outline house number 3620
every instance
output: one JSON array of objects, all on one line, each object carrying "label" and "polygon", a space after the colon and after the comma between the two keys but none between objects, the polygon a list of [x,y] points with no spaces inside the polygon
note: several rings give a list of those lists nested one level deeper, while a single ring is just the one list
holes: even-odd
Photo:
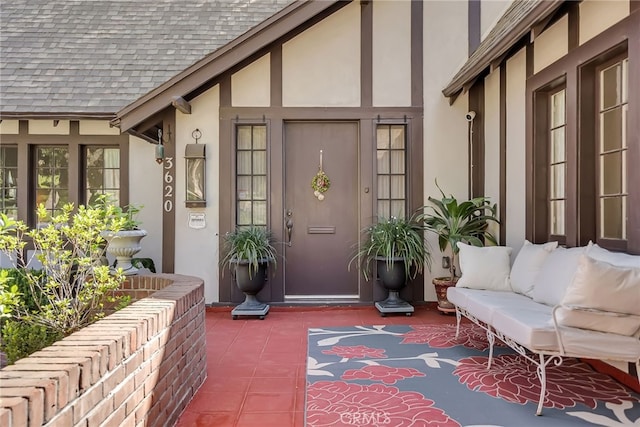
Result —
[{"label": "house number 3620", "polygon": [[165,212],[171,212],[173,209],[174,183],[173,168],[173,157],[166,157],[164,164],[164,184],[163,199],[164,197],[163,206]]}]

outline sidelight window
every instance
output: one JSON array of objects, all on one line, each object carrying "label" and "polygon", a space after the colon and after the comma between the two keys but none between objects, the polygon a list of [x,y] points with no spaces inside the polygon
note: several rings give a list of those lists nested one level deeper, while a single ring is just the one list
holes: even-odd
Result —
[{"label": "sidelight window", "polygon": [[387,218],[394,216],[401,218],[406,216],[406,125],[386,124],[377,126],[376,140],[377,146],[376,154],[377,164],[377,216]]},{"label": "sidelight window", "polygon": [[35,167],[36,207],[43,203],[50,216],[60,214],[64,205],[69,203],[69,183],[68,179],[69,161],[69,151],[67,146],[37,146],[35,158],[36,162]]},{"label": "sidelight window", "polygon": [[566,171],[567,167],[566,146],[566,135],[565,88],[550,95],[549,100],[550,103],[549,108],[550,115],[549,120],[549,131],[548,140],[550,145],[549,148],[549,214],[550,234],[556,236],[565,236],[566,183]]},{"label": "sidelight window", "polygon": [[599,86],[598,119],[597,169],[598,173],[598,239],[619,239],[623,240],[627,238],[627,152],[628,144],[626,132],[628,105],[628,58],[617,62],[600,71],[598,79]]},{"label": "sidelight window", "polygon": [[240,125],[237,127],[236,140],[236,224],[240,226],[247,225],[267,225],[267,130],[266,125]]}]

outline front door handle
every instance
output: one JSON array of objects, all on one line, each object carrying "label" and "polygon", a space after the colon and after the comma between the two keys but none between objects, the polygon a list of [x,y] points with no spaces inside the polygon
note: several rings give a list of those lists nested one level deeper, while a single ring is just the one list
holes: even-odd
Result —
[{"label": "front door handle", "polygon": [[287,210],[285,224],[287,231],[287,244],[290,248],[292,245],[291,241],[292,239],[293,224],[292,215],[292,211],[289,210],[288,212]]}]

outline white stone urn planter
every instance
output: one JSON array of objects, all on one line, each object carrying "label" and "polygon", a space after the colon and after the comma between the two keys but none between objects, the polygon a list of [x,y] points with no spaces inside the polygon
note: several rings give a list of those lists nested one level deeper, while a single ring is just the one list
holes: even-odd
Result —
[{"label": "white stone urn planter", "polygon": [[138,273],[138,269],[132,265],[131,258],[142,249],[140,242],[147,234],[146,230],[138,229],[140,230],[122,230],[115,233],[107,231],[103,232],[103,237],[107,240],[108,244],[106,250],[108,254],[113,255],[116,259],[115,269],[122,268],[124,275],[134,275]]}]

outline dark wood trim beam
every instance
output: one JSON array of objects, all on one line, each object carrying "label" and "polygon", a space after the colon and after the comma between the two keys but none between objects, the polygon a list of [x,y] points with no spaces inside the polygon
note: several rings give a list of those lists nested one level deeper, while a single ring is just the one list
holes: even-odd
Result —
[{"label": "dark wood trim beam", "polygon": [[278,44],[279,45],[274,46],[270,54],[270,103],[271,107],[281,107],[282,105],[282,46]]},{"label": "dark wood trim beam", "polygon": [[580,20],[580,2],[569,2],[568,11],[568,51],[571,51],[579,47]]},{"label": "dark wood trim beam", "polygon": [[373,72],[373,6],[373,2],[361,2],[361,39],[360,78],[360,88],[361,92],[360,99],[360,105],[363,107],[371,107],[373,104]]},{"label": "dark wood trim beam", "polygon": [[[632,1],[631,8],[633,13],[631,24],[632,32],[628,43],[629,65],[628,90],[629,96],[627,125],[628,145],[627,159],[640,159],[640,1]],[[636,183],[636,185],[629,185],[628,204],[628,239],[627,252],[634,254],[640,254],[640,184],[640,167],[628,160],[628,183]]]},{"label": "dark wood trim beam", "polygon": [[422,0],[412,0],[411,7],[411,86],[412,106],[418,107],[422,108],[424,104],[423,99],[424,95],[423,82],[424,84],[423,65],[423,54],[424,50],[423,43],[423,10],[424,6]]},{"label": "dark wood trim beam", "polygon": [[[266,109],[262,107],[221,107],[220,112],[221,119],[232,119],[238,116],[258,119],[264,117],[269,118],[284,117],[288,120],[328,120],[332,119],[357,120],[380,116],[386,119],[400,119],[411,116],[422,115],[423,110],[422,107],[374,107],[367,108],[349,107],[335,107],[330,108],[320,107],[275,107]],[[223,89],[221,85],[221,98],[223,95]]]},{"label": "dark wood trim beam", "polygon": [[[220,83],[220,107],[219,142],[219,161],[218,170],[220,187],[219,202],[219,225],[220,247],[222,250],[224,244],[223,237],[226,233],[232,230],[234,221],[234,189],[233,176],[235,169],[233,162],[234,160],[233,152],[234,148],[233,139],[233,118],[229,117],[222,119],[222,109],[231,109],[231,80],[229,76]],[[232,299],[232,288],[234,287],[229,272],[225,272],[222,268],[219,271],[219,300],[225,302],[230,302]]]},{"label": "dark wood trim beam", "polygon": [[481,38],[481,0],[468,0],[468,55],[470,56],[476,49],[480,44]]},{"label": "dark wood trim beam", "polygon": [[[172,182],[176,183],[176,162],[178,162],[176,148],[176,128],[175,111],[168,111],[164,118],[162,126],[165,151],[165,160],[163,164],[162,184],[163,204],[162,224],[163,228],[162,241],[162,273],[174,273],[175,265],[175,211],[176,209],[175,188],[170,192],[166,190],[165,175],[170,174],[173,178]],[[169,205],[171,209],[166,209]]]},{"label": "dark wood trim beam", "polygon": [[508,218],[507,219],[506,200],[507,183],[506,168],[507,143],[506,139],[507,131],[506,125],[507,115],[507,103],[506,99],[507,95],[506,91],[507,89],[506,66],[502,65],[499,70],[500,74],[499,77],[500,81],[499,108],[500,124],[499,135],[500,157],[499,161],[500,175],[499,181],[500,193],[500,197],[498,209],[500,221],[499,244],[504,245],[506,242],[506,229]]},{"label": "dark wood trim beam", "polygon": [[468,173],[469,177],[469,189],[471,197],[484,196],[485,190],[485,119],[484,115],[485,93],[484,79],[479,79],[476,85],[473,86],[469,92],[469,110],[476,112],[475,118],[467,125],[472,127],[469,136],[469,169]]}]

